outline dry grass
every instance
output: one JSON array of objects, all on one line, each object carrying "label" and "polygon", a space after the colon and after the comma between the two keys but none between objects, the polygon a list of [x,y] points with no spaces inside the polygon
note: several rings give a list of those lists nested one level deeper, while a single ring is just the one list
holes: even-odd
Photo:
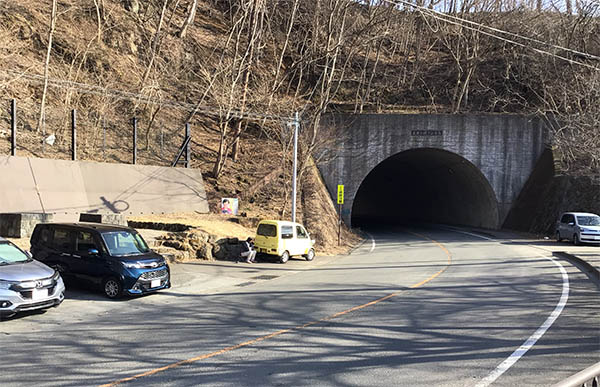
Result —
[{"label": "dry grass", "polygon": [[233,217],[228,215],[214,214],[182,213],[175,213],[173,214],[151,215],[129,216],[128,220],[147,222],[174,223],[183,224],[198,228],[207,233],[217,236],[217,238],[232,237],[236,237],[241,239],[245,239],[249,236],[254,236],[255,228],[247,227],[231,220],[232,219],[237,220],[237,217]]}]

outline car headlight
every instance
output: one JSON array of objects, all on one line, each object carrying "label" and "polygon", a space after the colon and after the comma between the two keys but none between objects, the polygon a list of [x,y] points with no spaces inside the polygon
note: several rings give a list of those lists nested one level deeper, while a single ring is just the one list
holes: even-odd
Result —
[{"label": "car headlight", "polygon": [[580,228],[580,232],[589,232],[592,231],[585,228],[581,227],[580,227],[579,230]]},{"label": "car headlight", "polygon": [[15,282],[10,281],[0,280],[0,289],[4,290],[8,290],[14,283]]},{"label": "car headlight", "polygon": [[132,268],[139,269],[143,268],[143,265],[139,262],[122,262],[122,263],[124,267],[132,269]]}]

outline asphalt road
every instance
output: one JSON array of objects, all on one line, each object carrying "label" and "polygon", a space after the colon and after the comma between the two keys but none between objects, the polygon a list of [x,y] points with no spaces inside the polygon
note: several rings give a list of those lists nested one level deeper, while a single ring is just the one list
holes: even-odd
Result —
[{"label": "asphalt road", "polygon": [[600,360],[600,294],[597,285],[567,261],[548,258],[548,254],[527,244],[493,240],[452,230],[424,229],[372,232],[370,239],[350,255],[333,259],[322,265],[299,261],[281,265],[265,263],[246,267],[272,275],[255,281],[222,283],[207,290],[207,282],[195,283],[193,270],[203,270],[203,264],[187,268],[187,284],[156,295],[113,302],[105,300],[97,293],[71,289],[62,305],[45,313],[29,314],[0,323],[0,386],[76,386],[121,383],[126,386],[420,386],[549,386]]}]

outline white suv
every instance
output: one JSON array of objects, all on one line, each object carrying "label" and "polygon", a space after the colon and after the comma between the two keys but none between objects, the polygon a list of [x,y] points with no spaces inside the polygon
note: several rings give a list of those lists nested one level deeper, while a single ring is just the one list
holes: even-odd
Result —
[{"label": "white suv", "polygon": [[556,228],[556,238],[558,242],[564,239],[572,241],[576,246],[583,242],[588,243],[596,243],[600,244],[600,216],[590,213],[568,212],[562,214]]},{"label": "white suv", "polygon": [[34,260],[25,252],[7,240],[0,238],[0,320],[22,311],[45,309],[57,306],[63,301],[65,288],[63,281],[58,272],[42,263]]}]

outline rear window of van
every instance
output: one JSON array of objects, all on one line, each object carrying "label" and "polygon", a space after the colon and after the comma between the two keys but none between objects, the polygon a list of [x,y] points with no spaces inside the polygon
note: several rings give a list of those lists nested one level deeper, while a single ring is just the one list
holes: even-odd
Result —
[{"label": "rear window of van", "polygon": [[259,235],[269,237],[273,237],[277,236],[276,226],[271,224],[260,224],[258,227],[257,231],[257,235]]}]

